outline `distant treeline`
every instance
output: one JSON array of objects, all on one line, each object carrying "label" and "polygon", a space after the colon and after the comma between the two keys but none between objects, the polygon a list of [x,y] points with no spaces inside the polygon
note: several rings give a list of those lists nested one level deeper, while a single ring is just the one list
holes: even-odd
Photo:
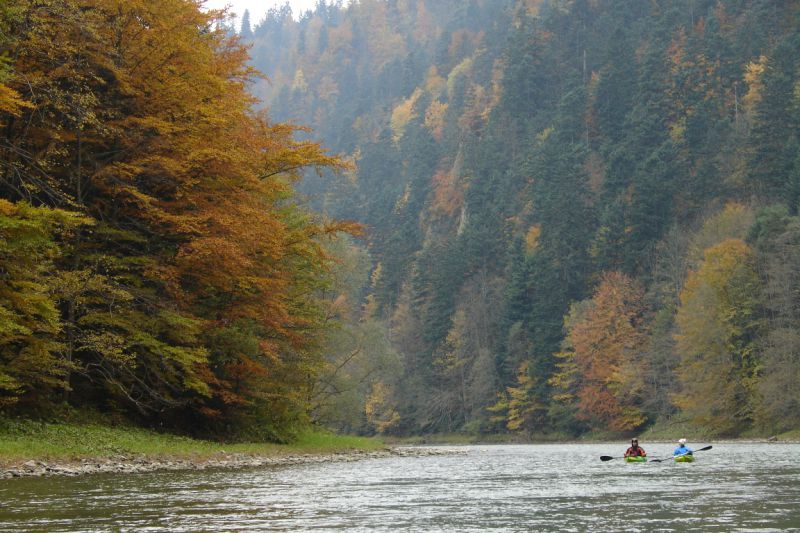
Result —
[{"label": "distant treeline", "polygon": [[293,200],[293,183],[304,168],[333,169],[347,167],[313,143],[295,140],[296,127],[272,122],[256,111],[247,88],[257,77],[247,62],[247,50],[220,25],[220,12],[203,13],[193,0],[5,0],[0,3],[0,410],[6,415],[57,417],[85,411],[180,431],[231,438],[245,436],[284,440],[309,419],[313,391],[325,365],[319,347],[331,322],[332,257],[322,246],[337,233],[358,228],[313,216]]},{"label": "distant treeline", "polygon": [[723,435],[800,428],[800,77],[800,3],[790,0],[362,0],[345,5],[324,3],[295,21],[288,5],[247,21],[240,34],[250,43],[254,65],[270,77],[254,88],[276,118],[310,124],[329,149],[345,154],[357,167],[339,176],[309,176],[300,190],[332,217],[362,221],[368,229],[372,276],[360,295],[365,305],[349,320],[385,328],[399,356],[394,371],[368,376],[360,394],[340,403],[329,422],[350,430],[412,433],[435,431],[577,433],[593,430],[637,431],[659,421],[683,419]]}]

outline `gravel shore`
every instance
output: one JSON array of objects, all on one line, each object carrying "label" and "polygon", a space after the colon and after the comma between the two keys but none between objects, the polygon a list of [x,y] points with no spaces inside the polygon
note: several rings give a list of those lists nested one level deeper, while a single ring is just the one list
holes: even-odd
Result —
[{"label": "gravel shore", "polygon": [[49,462],[32,460],[0,469],[0,479],[26,477],[71,476],[112,473],[127,474],[162,471],[251,468],[256,467],[299,465],[332,462],[353,462],[367,459],[393,457],[420,457],[466,453],[456,448],[424,447],[394,447],[382,450],[372,451],[353,450],[345,452],[325,454],[298,454],[265,456],[238,454],[224,454],[206,458],[171,458],[122,455],[103,458],[91,458],[68,462],[63,461]]}]

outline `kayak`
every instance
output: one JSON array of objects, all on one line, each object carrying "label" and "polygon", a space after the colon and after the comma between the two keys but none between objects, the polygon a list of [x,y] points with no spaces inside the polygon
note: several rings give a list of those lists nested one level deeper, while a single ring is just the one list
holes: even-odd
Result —
[{"label": "kayak", "polygon": [[629,457],[625,457],[625,461],[628,462],[646,462],[647,458],[644,456],[627,456]]},{"label": "kayak", "polygon": [[684,462],[689,463],[694,462],[695,459],[693,455],[690,455],[687,454],[683,455],[679,455],[674,457],[675,462]]}]

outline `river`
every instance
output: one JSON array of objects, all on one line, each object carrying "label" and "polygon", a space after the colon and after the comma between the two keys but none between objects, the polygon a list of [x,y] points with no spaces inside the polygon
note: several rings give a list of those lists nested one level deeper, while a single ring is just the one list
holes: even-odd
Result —
[{"label": "river", "polygon": [[[621,455],[625,443],[597,444],[466,446],[460,454],[423,457],[388,457],[352,463],[339,462],[242,470],[194,471],[123,475],[91,475],[75,478],[29,478],[0,481],[0,531],[301,531],[305,530],[408,531],[783,531],[800,528],[800,444],[713,443],[714,449],[698,453],[694,464],[677,464],[672,461],[627,464],[621,460],[600,462],[599,455]],[[668,455],[672,445],[642,443],[651,455]],[[694,443],[695,449],[709,443]]]}]

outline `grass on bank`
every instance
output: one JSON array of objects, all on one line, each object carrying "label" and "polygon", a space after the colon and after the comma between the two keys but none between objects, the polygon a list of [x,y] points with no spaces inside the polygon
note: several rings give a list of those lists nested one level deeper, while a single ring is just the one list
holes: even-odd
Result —
[{"label": "grass on bank", "polygon": [[50,423],[22,420],[7,420],[0,420],[0,464],[9,464],[30,460],[79,460],[83,458],[106,458],[123,455],[132,455],[165,458],[189,458],[200,459],[226,454],[273,455],[332,453],[356,450],[375,450],[384,448],[384,443],[376,439],[336,435],[319,430],[309,430],[301,434],[298,440],[292,444],[248,443],[225,444],[175,435],[159,433],[135,427],[113,427],[95,424]]},{"label": "grass on bank", "polygon": [[780,442],[800,442],[800,429],[775,434],[765,430],[753,429],[734,436],[721,435],[707,428],[695,425],[686,419],[679,416],[668,420],[660,421],[641,433],[640,439],[655,441],[675,441],[679,438],[686,438],[692,442],[712,442],[716,440],[753,440],[757,441],[772,440]]},{"label": "grass on bank", "polygon": [[787,441],[800,442],[800,429],[797,429],[786,432],[777,435],[777,439],[780,441]]}]

